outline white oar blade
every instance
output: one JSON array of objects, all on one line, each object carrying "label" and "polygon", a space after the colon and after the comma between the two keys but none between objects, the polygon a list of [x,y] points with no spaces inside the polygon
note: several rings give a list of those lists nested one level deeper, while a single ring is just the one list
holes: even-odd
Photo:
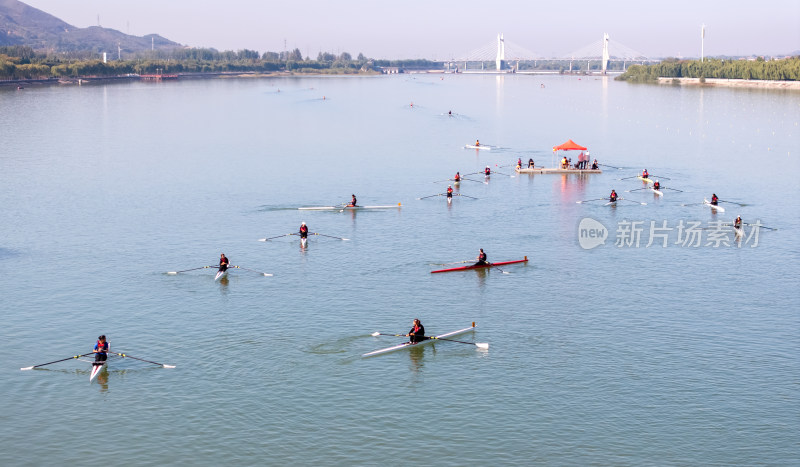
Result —
[{"label": "white oar blade", "polygon": [[263,239],[259,239],[257,240],[261,242],[265,242],[268,240],[265,238],[261,238]]},{"label": "white oar blade", "polygon": [[379,332],[374,332],[370,335],[376,337],[381,335],[381,333]]},{"label": "white oar blade", "polygon": [[168,272],[165,274],[170,275],[177,275],[178,273],[173,271],[172,272]]},{"label": "white oar blade", "polygon": [[266,277],[272,277],[273,275],[274,274],[265,273],[261,273]]},{"label": "white oar blade", "polygon": [[487,343],[477,343],[475,344],[478,348],[483,349],[487,349],[489,348],[489,344]]},{"label": "white oar blade", "polygon": [[163,364],[163,368],[176,368],[176,366],[175,365],[171,365]]},{"label": "white oar blade", "polygon": [[20,370],[24,371],[28,370],[32,370],[33,368],[33,366],[28,367],[20,368]]},{"label": "white oar blade", "polygon": [[350,239],[346,238],[342,238],[343,241],[350,241]]}]

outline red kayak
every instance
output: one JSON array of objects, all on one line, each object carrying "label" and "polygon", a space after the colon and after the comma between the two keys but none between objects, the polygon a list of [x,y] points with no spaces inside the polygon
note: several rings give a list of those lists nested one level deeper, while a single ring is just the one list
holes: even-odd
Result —
[{"label": "red kayak", "polygon": [[487,268],[504,265],[529,262],[526,255],[523,260],[508,261],[502,262],[489,263],[482,265],[472,265],[446,269],[438,270],[431,271],[431,273],[438,273],[456,271],[476,269]]}]

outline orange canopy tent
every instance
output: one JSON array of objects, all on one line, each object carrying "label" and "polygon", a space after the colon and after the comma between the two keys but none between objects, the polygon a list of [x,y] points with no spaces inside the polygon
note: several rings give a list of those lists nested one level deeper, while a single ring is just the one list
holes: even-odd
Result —
[{"label": "orange canopy tent", "polygon": [[553,149],[554,152],[560,150],[587,150],[587,148],[579,145],[570,139],[568,141],[558,146],[554,146]]}]

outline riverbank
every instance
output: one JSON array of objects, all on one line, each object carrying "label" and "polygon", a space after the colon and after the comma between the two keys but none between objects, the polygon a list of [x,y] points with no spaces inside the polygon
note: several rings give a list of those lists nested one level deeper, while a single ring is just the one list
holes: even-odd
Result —
[{"label": "riverbank", "polygon": [[752,88],[767,89],[779,89],[800,90],[800,81],[783,81],[761,80],[728,79],[708,78],[663,78],[658,78],[658,84],[697,86],[726,87]]}]

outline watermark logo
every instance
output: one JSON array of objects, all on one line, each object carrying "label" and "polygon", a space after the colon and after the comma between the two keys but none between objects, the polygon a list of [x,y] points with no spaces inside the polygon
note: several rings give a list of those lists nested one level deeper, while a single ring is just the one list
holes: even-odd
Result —
[{"label": "watermark logo", "polygon": [[578,227],[579,239],[579,245],[584,249],[588,250],[604,244],[608,236],[608,229],[603,224],[596,220],[591,218],[583,218],[580,222]]}]

